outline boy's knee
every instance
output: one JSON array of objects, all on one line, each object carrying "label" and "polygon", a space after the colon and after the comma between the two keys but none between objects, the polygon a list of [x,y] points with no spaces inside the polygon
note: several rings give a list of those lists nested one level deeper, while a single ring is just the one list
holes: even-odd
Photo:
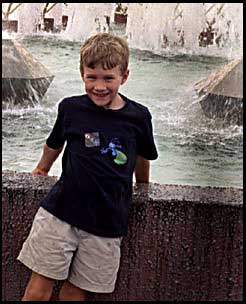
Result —
[{"label": "boy's knee", "polygon": [[52,291],[53,290],[44,290],[31,288],[27,288],[25,292],[24,297],[23,296],[22,301],[49,301],[51,297]]},{"label": "boy's knee", "polygon": [[25,291],[24,298],[23,296],[22,301],[46,301],[50,300],[52,293],[54,284],[54,280],[45,277],[34,272],[33,272]]},{"label": "boy's knee", "polygon": [[71,300],[84,301],[86,297],[86,291],[83,290],[73,285],[67,281],[65,281],[59,293],[59,300],[62,301],[67,301]]}]

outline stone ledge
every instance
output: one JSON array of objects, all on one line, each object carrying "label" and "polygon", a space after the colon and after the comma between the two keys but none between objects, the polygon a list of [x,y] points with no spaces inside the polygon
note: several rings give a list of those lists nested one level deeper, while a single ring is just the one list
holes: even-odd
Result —
[{"label": "stone ledge", "polygon": [[[242,301],[242,211],[243,189],[203,187],[171,185],[162,185],[151,183],[135,185],[132,204],[130,212],[128,236],[123,240],[121,264],[115,290],[112,294],[89,294],[89,299],[93,301],[142,301],[236,301]],[[3,237],[2,272],[2,301],[18,301],[22,296],[31,272],[20,263],[16,259],[23,242],[27,236],[40,201],[56,181],[57,177],[34,176],[29,173],[18,173],[10,171],[3,171],[2,191],[3,195],[2,206],[2,233]],[[58,284],[53,295],[55,300],[59,288]]]},{"label": "stone ledge", "polygon": [[[141,201],[147,198],[152,201],[161,202],[161,201],[170,202],[182,202],[182,201],[194,203],[223,204],[231,204],[240,207],[243,202],[243,189],[228,187],[207,187],[193,186],[160,184],[156,183],[151,183],[147,184],[135,184],[133,190],[133,198],[137,198]],[[25,172],[19,173],[12,171],[4,171],[2,177],[2,188],[15,189],[23,188],[36,191],[41,190],[45,191],[50,189],[59,178],[56,176],[46,176],[34,175]]]}]

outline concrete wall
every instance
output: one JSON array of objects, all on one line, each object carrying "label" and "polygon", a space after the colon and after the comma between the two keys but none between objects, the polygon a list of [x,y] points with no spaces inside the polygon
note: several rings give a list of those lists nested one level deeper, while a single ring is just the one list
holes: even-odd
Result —
[{"label": "concrete wall", "polygon": [[[168,301],[225,301],[242,300],[242,189],[226,188],[205,188],[189,186],[161,185],[152,183],[135,187],[130,219],[128,236],[123,240],[121,265],[115,291],[110,294],[89,294],[89,300],[135,301],[142,300],[155,301],[159,300]],[[16,258],[26,237],[29,232],[33,218],[40,201],[57,179],[53,177],[32,176],[28,173],[17,174],[6,170],[3,174],[2,231],[3,236],[2,281],[2,301],[18,301],[22,297],[30,272]],[[59,283],[55,289],[54,300],[59,287]]]}]

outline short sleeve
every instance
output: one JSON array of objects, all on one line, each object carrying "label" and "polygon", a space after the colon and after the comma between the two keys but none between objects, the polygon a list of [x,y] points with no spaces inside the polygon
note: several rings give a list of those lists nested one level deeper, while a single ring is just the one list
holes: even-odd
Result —
[{"label": "short sleeve", "polygon": [[57,149],[61,148],[64,144],[65,140],[64,133],[64,116],[61,103],[60,103],[58,107],[58,114],[53,128],[49,136],[46,141],[47,146],[53,149]]},{"label": "short sleeve", "polygon": [[150,112],[149,112],[147,108],[147,113],[146,118],[143,123],[143,125],[140,136],[139,137],[138,143],[137,154],[149,160],[153,160],[157,159],[158,155],[155,143],[153,134],[152,119]]}]

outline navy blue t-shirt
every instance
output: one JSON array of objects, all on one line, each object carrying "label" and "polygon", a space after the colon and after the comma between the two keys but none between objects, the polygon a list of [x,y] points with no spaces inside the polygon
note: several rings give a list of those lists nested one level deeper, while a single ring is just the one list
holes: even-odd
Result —
[{"label": "navy blue t-shirt", "polygon": [[127,234],[128,214],[132,196],[132,180],[136,162],[137,154],[152,161],[158,157],[152,131],[151,114],[146,107],[121,95],[125,102],[125,106],[118,110],[105,109],[94,104],[88,95],[65,98],[59,103],[58,114],[54,127],[46,142],[50,148],[59,149],[66,141],[66,145],[62,160],[62,175],[42,202],[41,206],[60,219],[78,228],[99,236],[112,237],[119,237]]}]

